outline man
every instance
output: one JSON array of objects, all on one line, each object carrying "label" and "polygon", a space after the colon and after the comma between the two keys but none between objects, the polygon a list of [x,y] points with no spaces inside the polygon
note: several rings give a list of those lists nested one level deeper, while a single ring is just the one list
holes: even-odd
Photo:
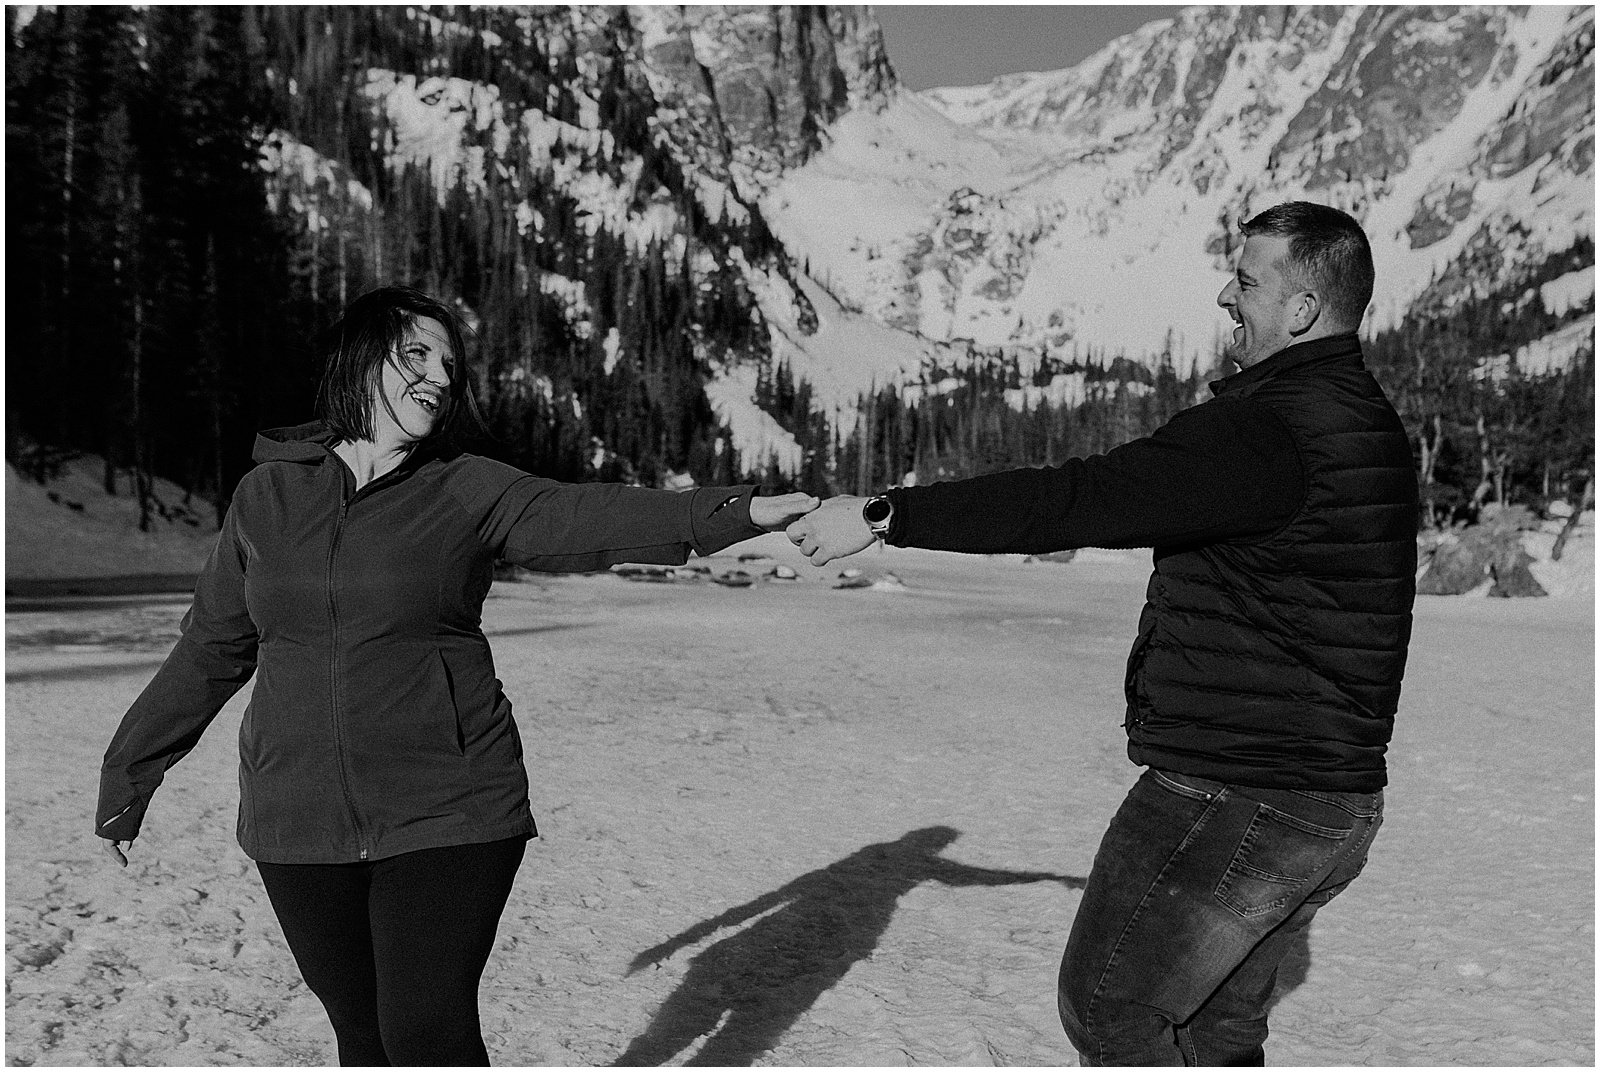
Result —
[{"label": "man", "polygon": [[1154,569],[1126,675],[1128,755],[1147,768],[1113,819],[1097,855],[1063,956],[1058,995],[1063,1024],[1084,1065],[1262,1064],[1267,1010],[1280,960],[1314,914],[1358,874],[1381,819],[1385,761],[1410,636],[1415,566],[1416,487],[1408,441],[1395,411],[1364,366],[1356,331],[1372,294],[1373,270],[1368,240],[1352,217],[1329,207],[1291,201],[1244,222],[1245,245],[1235,274],[1216,300],[1236,323],[1227,354],[1243,370],[1212,385],[1214,395],[1144,439],[1052,469],[1023,469],[873,496],[835,498],[789,527],[788,535],[818,566],[884,538],[895,545],[984,553],[1039,553],[1083,546],[1154,547]]}]

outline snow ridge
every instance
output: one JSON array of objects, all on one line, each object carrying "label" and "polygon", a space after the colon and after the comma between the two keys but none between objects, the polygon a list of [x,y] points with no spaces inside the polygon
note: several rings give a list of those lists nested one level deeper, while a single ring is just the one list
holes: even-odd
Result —
[{"label": "snow ridge", "polygon": [[[1113,42],[1074,69],[1002,78],[989,86],[899,94],[882,113],[854,112],[832,126],[829,148],[785,178],[761,203],[776,232],[845,301],[892,325],[933,338],[1054,351],[1078,345],[1137,355],[1158,353],[1171,337],[1190,353],[1207,351],[1223,324],[1213,300],[1225,282],[1239,219],[1276,201],[1301,197],[1335,204],[1360,218],[1373,241],[1381,289],[1367,329],[1390,327],[1419,299],[1448,306],[1510,285],[1593,232],[1593,10],[1539,5],[1528,9],[1192,8]],[[1492,278],[1467,265],[1490,242],[1507,247]]]}]

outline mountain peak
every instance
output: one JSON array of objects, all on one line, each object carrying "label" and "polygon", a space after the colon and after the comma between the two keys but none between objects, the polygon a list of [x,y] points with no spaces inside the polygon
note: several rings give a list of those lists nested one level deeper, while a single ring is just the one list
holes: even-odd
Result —
[{"label": "mountain peak", "polygon": [[[1303,198],[1339,206],[1362,221],[1373,241],[1380,288],[1368,327],[1395,323],[1416,301],[1450,302],[1533,278],[1543,262],[1593,234],[1593,9],[1584,7],[1242,7],[1191,7],[1122,37],[1066,70],[1006,76],[985,86],[937,89],[914,96],[962,134],[940,128],[901,94],[881,117],[854,116],[835,126],[835,144],[787,176],[768,204],[779,237],[829,277],[836,292],[889,323],[935,338],[1050,349],[1077,344],[1157,353],[1172,332],[1197,351],[1210,347],[1221,323],[1213,302],[1239,241],[1237,222],[1275,202]],[[854,202],[872,207],[852,215],[863,227],[848,244],[807,224],[824,208]],[[1484,249],[1510,233],[1520,237],[1489,259]]]}]

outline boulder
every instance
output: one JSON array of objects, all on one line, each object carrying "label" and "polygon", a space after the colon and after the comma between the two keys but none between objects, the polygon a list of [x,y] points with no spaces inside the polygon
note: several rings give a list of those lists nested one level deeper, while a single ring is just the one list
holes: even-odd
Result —
[{"label": "boulder", "polygon": [[897,575],[891,572],[885,572],[882,577],[873,582],[871,586],[872,590],[901,592],[906,591],[907,587]]},{"label": "boulder", "polygon": [[651,583],[671,583],[678,579],[670,568],[651,564],[620,564],[612,567],[613,573],[629,581]]},{"label": "boulder", "polygon": [[832,588],[839,589],[846,589],[867,588],[872,586],[873,579],[865,575],[859,569],[851,568],[840,572]]},{"label": "boulder", "polygon": [[1518,544],[1513,547],[1499,549],[1489,567],[1494,583],[1487,594],[1492,597],[1541,597],[1549,595],[1534,577],[1530,569],[1533,558]]},{"label": "boulder", "polygon": [[1431,595],[1460,595],[1473,590],[1486,579],[1493,555],[1482,541],[1464,538],[1456,533],[1446,533],[1438,540],[1427,560],[1427,565],[1417,583],[1417,593]]},{"label": "boulder", "polygon": [[1485,509],[1482,523],[1443,533],[1431,539],[1424,537],[1419,549],[1427,563],[1417,583],[1417,594],[1458,595],[1472,591],[1489,579],[1494,583],[1487,594],[1498,597],[1536,597],[1546,595],[1529,568],[1533,560],[1522,545],[1523,531],[1538,527],[1538,520],[1523,506]]}]

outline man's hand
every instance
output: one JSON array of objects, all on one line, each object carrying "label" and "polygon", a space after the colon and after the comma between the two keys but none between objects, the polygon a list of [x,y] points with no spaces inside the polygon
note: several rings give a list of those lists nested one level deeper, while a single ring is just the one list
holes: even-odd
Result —
[{"label": "man's hand", "polygon": [[128,862],[124,850],[131,848],[132,841],[119,841],[103,840],[103,851],[115,860],[122,867],[127,868]]},{"label": "man's hand", "polygon": [[872,545],[876,539],[862,515],[862,508],[867,499],[859,496],[837,496],[827,500],[817,509],[789,525],[786,531],[789,540],[805,554],[814,565],[821,566],[833,560],[856,553]]},{"label": "man's hand", "polygon": [[777,496],[753,496],[750,505],[750,516],[753,524],[768,531],[776,531],[783,528],[795,519],[817,509],[820,501],[817,497],[802,493],[790,493]]}]

